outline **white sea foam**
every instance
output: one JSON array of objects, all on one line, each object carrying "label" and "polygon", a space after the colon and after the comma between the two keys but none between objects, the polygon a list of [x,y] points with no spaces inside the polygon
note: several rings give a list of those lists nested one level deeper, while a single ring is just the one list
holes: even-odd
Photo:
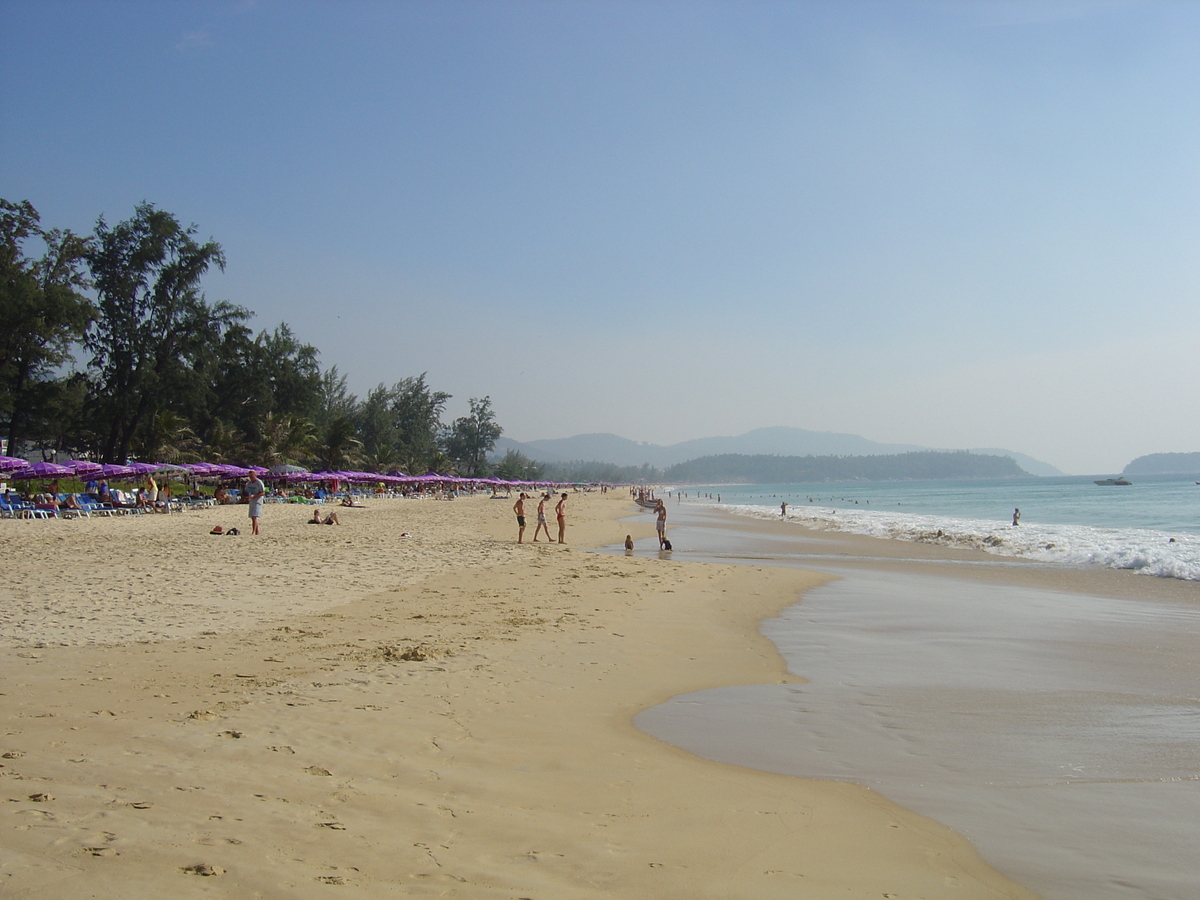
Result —
[{"label": "white sea foam", "polygon": [[[1014,527],[1004,522],[897,513],[838,509],[805,505],[787,519],[816,530],[837,531],[900,540],[976,549],[999,555],[1072,565],[1099,565],[1162,577],[1200,581],[1200,535],[1144,529],[1109,529],[1075,525],[1024,524]],[[721,508],[743,515],[779,520],[779,512],[771,507],[721,503]]]}]

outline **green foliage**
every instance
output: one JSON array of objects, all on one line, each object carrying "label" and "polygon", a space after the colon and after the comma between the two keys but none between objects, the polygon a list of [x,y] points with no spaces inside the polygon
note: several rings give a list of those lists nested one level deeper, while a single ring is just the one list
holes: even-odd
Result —
[{"label": "green foliage", "polygon": [[349,416],[356,427],[366,459],[372,460],[381,472],[398,468],[413,474],[422,474],[436,461],[441,448],[438,443],[442,412],[451,395],[430,389],[424,372],[421,376],[405,378],[390,387],[382,384],[371,390],[365,400],[355,405]]},{"label": "green foliage", "polygon": [[[51,432],[62,428],[70,412],[71,388],[53,375],[57,367],[71,359],[70,348],[84,333],[95,311],[82,292],[89,285],[81,270],[89,242],[63,229],[42,230],[38,213],[28,201],[16,203],[0,199],[0,418],[11,448],[30,436],[41,444],[52,443]],[[25,255],[24,244],[29,237],[42,241],[44,254],[36,260]]]},{"label": "green foliage", "polygon": [[511,481],[542,481],[543,465],[529,458],[517,450],[509,449],[505,454],[493,467],[493,473],[501,479]]},{"label": "green foliage", "polygon": [[347,417],[341,417],[332,421],[317,445],[316,459],[321,469],[336,471],[351,469],[357,466],[361,457],[362,442],[357,438],[354,423]]},{"label": "green foliage", "polygon": [[[205,274],[226,262],[219,243],[197,241],[195,226],[183,227],[175,217],[149,203],[138,204],[131,218],[112,226],[99,217],[94,236],[84,239],[61,230],[43,230],[31,204],[0,201],[0,418],[16,453],[22,442],[46,451],[90,452],[103,461],[122,461],[131,456],[159,461],[294,464],[335,469],[368,467],[375,471],[486,471],[486,454],[500,433],[487,398],[471,401],[471,413],[446,428],[441,419],[450,394],[431,389],[425,373],[375,388],[361,403],[336,367],[321,371],[317,348],[299,341],[286,322],[255,335],[247,325],[251,311],[225,302],[207,303],[200,289]],[[81,342],[89,355],[84,373],[57,374]],[[38,260],[27,257],[22,246],[27,239],[39,239],[46,251]]]},{"label": "green foliage", "polygon": [[502,429],[496,422],[490,403],[490,397],[469,399],[469,414],[454,421],[447,433],[444,444],[446,453],[456,464],[461,475],[472,477],[481,477],[487,474],[487,456],[502,433]]},{"label": "green foliage", "polygon": [[199,292],[199,282],[211,266],[224,267],[224,256],[217,242],[196,243],[194,226],[183,228],[173,216],[146,202],[137,206],[133,217],[110,228],[101,216],[87,257],[96,291],[99,311],[84,341],[92,356],[89,366],[94,386],[92,408],[99,444],[97,450],[103,462],[127,458],[139,429],[145,429],[160,409],[181,398],[192,399],[206,388],[198,374],[207,369],[227,330],[248,318],[248,311],[223,302],[210,306]]},{"label": "green foliage", "polygon": [[593,461],[572,461],[563,463],[541,463],[544,480],[566,483],[651,484],[663,481],[662,471],[648,464],[637,466],[620,466],[615,464]]}]

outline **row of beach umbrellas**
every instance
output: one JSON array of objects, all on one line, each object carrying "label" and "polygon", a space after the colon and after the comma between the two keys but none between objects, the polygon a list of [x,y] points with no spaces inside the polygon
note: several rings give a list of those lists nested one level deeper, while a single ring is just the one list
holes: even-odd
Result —
[{"label": "row of beach umbrellas", "polygon": [[84,460],[72,460],[62,464],[40,461],[36,462],[0,455],[0,474],[7,478],[20,479],[76,477],[87,479],[135,479],[151,475],[162,477],[235,479],[257,475],[266,479],[283,481],[291,484],[336,481],[353,484],[378,483],[397,485],[421,483],[509,487],[546,486],[558,484],[554,482],[512,481],[495,478],[465,478],[429,472],[421,476],[412,476],[401,473],[383,474],[355,471],[330,471],[310,472],[298,466],[282,465],[271,468],[200,462],[177,465],[166,463],[132,462],[124,465],[102,464]]}]

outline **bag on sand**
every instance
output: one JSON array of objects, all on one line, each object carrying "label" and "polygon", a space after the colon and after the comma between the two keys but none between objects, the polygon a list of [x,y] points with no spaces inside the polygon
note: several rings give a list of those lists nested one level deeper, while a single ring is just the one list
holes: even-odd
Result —
[{"label": "bag on sand", "polygon": [[209,533],[213,535],[222,535],[224,532],[222,526],[217,525],[213,527],[213,528]]}]

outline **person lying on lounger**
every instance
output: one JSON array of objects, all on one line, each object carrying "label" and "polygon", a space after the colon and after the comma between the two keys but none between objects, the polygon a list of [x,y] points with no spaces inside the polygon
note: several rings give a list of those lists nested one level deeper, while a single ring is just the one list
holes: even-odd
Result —
[{"label": "person lying on lounger", "polygon": [[308,522],[308,524],[329,525],[340,525],[340,521],[336,512],[332,512],[322,518],[320,507],[314,510],[313,517]]}]

